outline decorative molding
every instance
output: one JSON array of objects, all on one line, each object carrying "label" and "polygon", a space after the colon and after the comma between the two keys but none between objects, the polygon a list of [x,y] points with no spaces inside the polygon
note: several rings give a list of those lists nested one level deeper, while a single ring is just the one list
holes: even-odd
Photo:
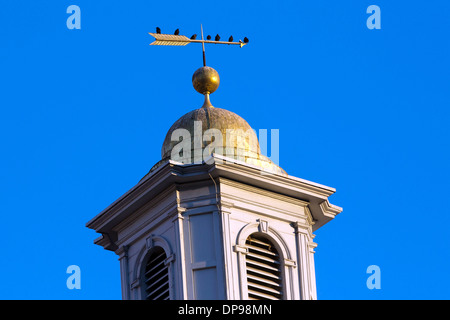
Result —
[{"label": "decorative molding", "polygon": [[179,220],[184,220],[184,215],[183,217],[182,213],[178,212],[178,213],[174,215],[171,221],[173,223]]},{"label": "decorative molding", "polygon": [[[272,196],[284,201],[294,201],[298,203],[303,200],[305,204],[312,201],[321,204],[314,206],[313,215],[319,221],[315,228],[318,228],[342,211],[340,207],[329,204],[327,199],[336,189],[291,176],[277,175],[261,176],[260,170],[244,163],[240,164],[229,163],[223,164],[218,161],[211,164],[203,164],[185,165],[171,161],[166,161],[141,179],[137,184],[88,222],[86,226],[100,233],[109,233],[122,221],[129,218],[131,213],[135,213],[144,204],[150,202],[154,205],[159,197],[165,198],[165,194],[171,193],[174,189],[173,184],[197,181],[211,173],[215,177],[219,177],[219,183],[233,184],[232,180],[239,180],[255,185],[250,188],[255,192],[263,192],[263,186],[270,191],[265,191],[267,195],[272,194]],[[217,160],[224,158],[216,155]],[[244,184],[243,188],[249,187]]]},{"label": "decorative molding", "polygon": [[315,251],[314,249],[318,246],[318,244],[312,241],[308,242],[308,244],[310,253],[313,253],[314,255]]},{"label": "decorative molding", "polygon": [[[225,194],[225,197],[230,198],[237,201],[236,202],[233,207],[247,212],[257,214],[255,215],[263,216],[281,221],[290,222],[297,220],[300,217],[304,217],[301,215],[297,212],[290,211],[281,209],[281,208],[268,205],[264,203],[252,201],[252,200],[241,198],[234,195],[229,194]],[[253,209],[239,203],[240,202],[244,204],[248,204],[255,207],[258,207],[258,209]],[[264,209],[268,211],[266,213],[259,209]],[[286,215],[283,217],[280,215]]]},{"label": "decorative molding", "polygon": [[306,230],[310,229],[311,227],[310,225],[303,223],[299,221],[296,221],[292,224],[295,230],[295,233],[306,233]]},{"label": "decorative molding", "polygon": [[154,236],[154,234],[151,234],[150,236],[146,238],[146,248],[147,250],[151,250],[154,246],[153,240]]},{"label": "decorative molding", "polygon": [[[336,192],[336,189],[323,185],[299,178],[292,176],[285,176],[276,174],[270,175],[261,175],[261,170],[256,168],[254,169],[251,165],[243,163],[241,164],[222,164],[216,161],[215,167],[222,172],[230,172],[256,180],[265,182],[265,184],[276,185],[282,184],[286,187],[292,187],[304,193],[313,194],[323,198],[326,198]],[[216,155],[216,159],[222,156]]]},{"label": "decorative molding", "polygon": [[177,210],[178,214],[182,214],[181,215],[187,211],[187,209],[185,207],[177,206]]},{"label": "decorative molding", "polygon": [[288,267],[294,267],[295,269],[296,265],[296,262],[294,260],[288,259],[284,259],[284,265]]},{"label": "decorative molding", "polygon": [[[276,192],[265,190],[258,187],[251,186],[246,184],[234,181],[224,178],[220,178],[219,181],[222,184],[228,185],[234,187],[254,193],[265,196],[285,202],[288,202],[292,204],[297,205],[304,207],[308,206],[309,202],[298,199],[288,196],[276,193]],[[238,199],[241,200],[241,198]]]},{"label": "decorative molding", "polygon": [[[125,235],[122,235],[121,239],[117,242],[117,246],[125,243],[130,243],[134,241],[141,236],[143,231],[150,229],[154,229],[161,224],[171,217],[177,214],[177,209],[175,201],[170,201],[170,203],[166,206],[157,211],[152,211],[152,215],[148,215],[149,219],[145,220],[145,221],[135,225],[132,232]],[[128,228],[139,219],[146,216],[153,206],[144,206],[129,220],[122,221],[117,227],[118,233]]]},{"label": "decorative molding", "polygon": [[[94,244],[96,244],[102,246],[104,249],[116,252],[120,248],[111,237],[110,233],[102,233],[102,235],[94,240]],[[115,232],[111,232],[114,237],[117,242],[117,235]]]},{"label": "decorative molding", "polygon": [[176,255],[172,254],[171,255],[167,257],[164,261],[164,264],[167,266],[175,261],[175,256]]},{"label": "decorative molding", "polygon": [[231,210],[234,206],[234,203],[222,200],[221,198],[219,202],[220,208],[220,210],[222,213],[231,214]]},{"label": "decorative molding", "polygon": [[267,233],[268,231],[269,226],[269,222],[266,220],[261,219],[257,219],[258,223],[259,221],[259,225],[258,227],[260,232]]},{"label": "decorative molding", "polygon": [[308,223],[312,226],[315,224],[315,221],[313,217],[310,209],[308,205],[305,209],[305,215],[306,213]]},{"label": "decorative molding", "polygon": [[108,238],[108,237],[104,235],[106,234],[102,234],[102,235],[94,240],[94,244],[99,245],[106,249],[107,247],[111,245],[111,243]]},{"label": "decorative molding", "polygon": [[233,251],[237,253],[241,253],[246,254],[248,253],[248,248],[244,246],[238,245],[234,245],[233,247]]},{"label": "decorative molding", "polygon": [[325,215],[334,218],[337,214],[341,213],[343,209],[341,207],[334,205],[330,204],[328,200],[324,200],[324,201],[320,203],[320,207]]},{"label": "decorative molding", "polygon": [[312,226],[310,225],[308,225],[298,221],[297,221],[292,224],[295,230],[295,233],[298,234],[303,234],[309,236],[310,239],[314,239],[315,238],[315,234],[312,233]]},{"label": "decorative molding", "polygon": [[221,206],[224,207],[229,208],[229,209],[234,207],[234,203],[232,202],[221,200],[220,203]]},{"label": "decorative molding", "polygon": [[[169,267],[169,284],[172,288],[170,291],[171,299],[173,299],[173,290],[174,282],[173,277],[174,277],[173,273],[174,271],[171,262],[175,261],[175,255],[173,252],[169,242],[163,237],[159,235],[152,234],[145,239],[145,246],[143,244],[134,261],[134,265],[132,269],[131,269],[133,273],[132,278],[133,279],[132,284],[129,288],[138,288],[140,285],[135,284],[136,280],[138,282],[142,281],[143,268],[144,268],[143,264],[147,257],[150,251],[153,247],[157,246],[161,247],[164,251],[167,257],[165,262]],[[138,291],[135,291],[135,299],[139,298],[138,297]]]},{"label": "decorative molding", "polygon": [[[204,195],[200,195],[187,197],[183,197],[183,199],[177,199],[178,203],[178,206],[185,206],[191,202],[201,202],[205,203],[207,200],[209,203],[205,205],[216,205],[217,203],[217,199],[216,194],[217,193],[213,192],[212,193]],[[193,183],[189,183],[190,187],[194,188]],[[220,199],[219,197],[219,201],[220,203]]]},{"label": "decorative molding", "polygon": [[152,234],[146,238],[145,242],[145,246],[143,246],[138,254],[135,264],[135,266],[133,269],[135,273],[133,277],[134,279],[138,279],[140,276],[140,269],[144,260],[148,253],[153,247],[158,246],[162,248],[165,252],[167,257],[173,256],[173,259],[175,259],[173,252],[169,243],[164,237]]},{"label": "decorative molding", "polygon": [[[271,227],[267,223],[267,231],[265,234],[276,248],[280,256],[280,260],[284,262],[283,270],[284,280],[284,284],[283,286],[285,299],[293,299],[296,290],[293,282],[294,276],[293,269],[296,265],[295,261],[293,260],[287,243],[279,232]],[[240,230],[237,237],[237,243],[234,247],[234,251],[237,252],[247,251],[245,243],[249,235],[256,232],[260,232],[261,219],[258,219],[258,222],[249,223]],[[242,254],[238,254],[238,267],[241,297],[243,299],[248,298],[247,284],[246,263],[245,258]]]},{"label": "decorative molding", "polygon": [[232,212],[230,210],[226,210],[222,209],[221,208],[220,213],[224,213],[225,214],[231,215]]},{"label": "decorative molding", "polygon": [[130,285],[130,289],[133,290],[134,290],[140,287],[140,283],[139,279],[135,279]]},{"label": "decorative molding", "polygon": [[[268,226],[266,235],[270,238],[275,245],[276,245],[279,252],[283,258],[290,259],[292,256],[286,242],[279,232],[271,227]],[[242,228],[238,233],[237,238],[237,245],[242,247],[246,247],[245,243],[248,236],[255,232],[259,232],[259,223],[253,222],[254,223],[249,223]]]},{"label": "decorative molding", "polygon": [[[145,197],[149,197],[152,192],[155,195],[151,196],[151,201],[146,204],[150,204],[150,206],[143,206],[148,208],[157,205],[162,200],[167,198],[167,195],[175,191],[175,187],[172,185],[165,186],[159,182],[151,181],[143,178],[141,181],[129,190],[100,213],[88,222],[86,224],[87,227],[95,230],[100,233],[105,229],[111,229],[108,225],[111,221],[115,220],[120,216],[126,218],[128,217],[127,213],[130,211],[137,214],[143,207],[138,204]],[[163,176],[155,175],[154,179],[166,181],[168,176],[170,177],[169,168],[164,172],[160,172]],[[132,209],[138,205],[138,210]]]},{"label": "decorative molding", "polygon": [[[225,269],[224,284],[227,298],[246,298],[246,255],[250,251],[245,244],[246,237],[254,232],[261,232],[270,239],[279,251],[283,267],[286,294],[284,298],[288,299],[312,296],[315,290],[314,265],[313,255],[316,244],[311,240],[316,236],[311,232],[329,221],[343,209],[330,204],[326,198],[336,190],[315,183],[289,176],[270,175],[262,177],[258,171],[246,165],[235,164],[225,165],[216,163],[187,165],[168,162],[146,176],[134,187],[89,222],[87,226],[102,234],[95,242],[109,250],[115,246],[123,266],[127,257],[126,251],[122,244],[131,245],[129,265],[129,278],[132,282],[121,282],[129,290],[134,290],[129,296],[140,297],[144,286],[141,282],[146,260],[155,246],[161,246],[166,252],[167,258],[163,261],[169,268],[171,298],[188,299],[186,274],[191,274],[191,269],[209,267],[213,266],[212,260],[195,264],[190,268],[189,259],[190,241],[189,216],[213,212],[215,221],[215,239],[222,237],[222,242],[216,242],[217,246],[223,246],[223,258],[217,260],[217,275],[221,274]],[[217,195],[212,189],[199,192],[183,192],[193,186],[207,184],[209,171],[220,186],[219,200],[217,204],[213,201]],[[303,285],[308,290],[300,295],[298,287]],[[166,235],[169,242],[158,234]],[[223,193],[223,188],[230,192]],[[170,245],[175,249],[173,254]],[[189,185],[186,190],[184,184]]]}]

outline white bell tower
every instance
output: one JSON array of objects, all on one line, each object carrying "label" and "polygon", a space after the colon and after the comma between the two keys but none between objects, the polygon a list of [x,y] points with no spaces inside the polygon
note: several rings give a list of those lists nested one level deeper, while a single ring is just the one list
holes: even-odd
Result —
[{"label": "white bell tower", "polygon": [[[201,108],[191,111],[175,122],[167,134],[162,150],[162,160],[135,186],[86,224],[101,235],[94,243],[118,254],[120,262],[123,299],[185,299],[317,299],[314,260],[314,232],[343,210],[329,203],[328,197],[336,191],[332,188],[291,176],[260,153],[257,139],[247,122],[236,114],[224,109],[214,108],[209,101],[211,91],[205,92],[205,104]],[[172,158],[180,137],[173,139],[177,128],[192,135],[192,144],[187,144],[181,152],[178,148],[176,153],[194,157],[198,148],[202,150],[211,139],[204,138],[209,129],[216,129],[224,134],[223,141],[230,142],[224,137],[231,132],[237,133],[247,143],[236,142],[223,149],[216,147],[214,152],[200,161],[177,161]],[[196,71],[193,81],[196,89],[207,87],[208,78],[217,81],[218,75],[213,68],[204,67]]]}]

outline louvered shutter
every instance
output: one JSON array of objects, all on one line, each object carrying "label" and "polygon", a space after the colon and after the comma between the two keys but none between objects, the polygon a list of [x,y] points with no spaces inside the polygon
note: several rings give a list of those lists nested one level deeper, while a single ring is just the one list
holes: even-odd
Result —
[{"label": "louvered shutter", "polygon": [[161,247],[154,247],[152,253],[148,259],[146,265],[144,277],[146,290],[145,289],[146,296],[146,300],[170,300],[169,289],[169,279],[168,268],[165,264],[166,255],[164,251]]},{"label": "louvered shutter", "polygon": [[281,300],[283,295],[281,266],[280,257],[276,249],[269,240],[263,237],[253,234],[248,237],[246,241],[246,245],[248,249],[246,256],[247,282],[248,284],[248,295],[249,299],[258,300],[266,299],[277,300]]}]

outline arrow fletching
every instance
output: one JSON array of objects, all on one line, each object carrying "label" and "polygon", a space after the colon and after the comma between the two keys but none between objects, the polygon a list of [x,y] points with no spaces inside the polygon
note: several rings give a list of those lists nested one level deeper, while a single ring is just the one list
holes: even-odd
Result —
[{"label": "arrow fletching", "polygon": [[148,34],[152,35],[155,39],[156,40],[149,45],[157,45],[176,46],[184,46],[190,43],[191,41],[188,37],[181,35],[160,34],[154,33],[150,33]]}]

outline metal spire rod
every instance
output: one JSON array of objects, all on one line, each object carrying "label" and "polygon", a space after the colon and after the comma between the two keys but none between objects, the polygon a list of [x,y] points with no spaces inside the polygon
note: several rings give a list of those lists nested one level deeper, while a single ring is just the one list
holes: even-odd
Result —
[{"label": "metal spire rod", "polygon": [[[204,43],[205,42],[202,42],[202,46],[203,58],[203,66],[206,66],[206,60],[205,51],[205,47]],[[203,32],[202,23],[201,25],[201,38],[203,39],[201,40],[204,41],[204,37]]]}]

